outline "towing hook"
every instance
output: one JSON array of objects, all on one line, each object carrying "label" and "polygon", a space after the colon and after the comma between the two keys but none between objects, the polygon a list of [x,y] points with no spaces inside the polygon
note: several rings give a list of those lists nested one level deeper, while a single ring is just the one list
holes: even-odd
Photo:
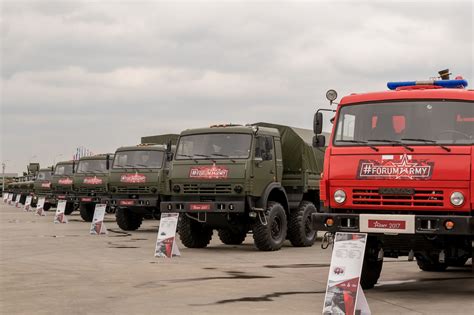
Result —
[{"label": "towing hook", "polygon": [[330,232],[326,232],[323,237],[322,241],[321,246],[322,249],[326,249],[330,246],[333,245],[334,241],[334,234]]}]

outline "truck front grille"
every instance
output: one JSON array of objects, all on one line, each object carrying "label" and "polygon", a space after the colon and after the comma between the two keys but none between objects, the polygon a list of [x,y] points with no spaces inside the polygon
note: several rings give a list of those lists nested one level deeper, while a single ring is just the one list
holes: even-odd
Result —
[{"label": "truck front grille", "polygon": [[357,205],[391,206],[427,207],[442,207],[444,203],[444,193],[442,190],[416,189],[413,195],[381,195],[377,189],[352,189],[352,204]]},{"label": "truck front grille", "polygon": [[128,194],[150,194],[151,192],[151,187],[147,186],[137,186],[135,187],[116,187],[117,191],[117,193]]},{"label": "truck front grille", "polygon": [[232,186],[229,184],[220,184],[210,185],[190,184],[184,184],[183,187],[183,192],[186,194],[228,194],[232,193]]},{"label": "truck front grille", "polygon": [[91,188],[87,187],[79,187],[77,190],[77,192],[82,193],[93,193],[91,192],[97,193],[101,193],[105,192],[105,188],[103,187],[95,187]]}]

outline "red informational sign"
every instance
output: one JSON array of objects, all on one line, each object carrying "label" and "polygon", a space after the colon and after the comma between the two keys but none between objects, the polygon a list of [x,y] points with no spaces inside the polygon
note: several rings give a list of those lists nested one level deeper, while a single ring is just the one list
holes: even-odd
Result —
[{"label": "red informational sign", "polygon": [[46,188],[50,188],[51,186],[51,182],[43,182],[42,184],[41,182],[41,187]]},{"label": "red informational sign", "polygon": [[211,205],[209,204],[190,204],[190,210],[209,210],[211,209]]},{"label": "red informational sign", "polygon": [[58,183],[62,185],[71,185],[73,182],[74,181],[70,178],[62,178],[58,180]]},{"label": "red informational sign", "polygon": [[229,172],[228,168],[227,168],[223,166],[216,166],[215,164],[211,166],[205,166],[193,167],[190,169],[189,178],[204,179],[224,179],[228,178],[228,174]]},{"label": "red informational sign", "polygon": [[434,167],[434,162],[429,162],[425,160],[418,160],[412,159],[407,154],[403,154],[399,160],[390,159],[378,161],[376,160],[360,160],[357,175],[357,179],[384,179],[407,180],[427,180],[431,179]]},{"label": "red informational sign", "polygon": [[85,177],[83,181],[84,184],[96,185],[104,183],[102,182],[104,181],[100,178],[97,178],[96,176],[92,177]]},{"label": "red informational sign", "polygon": [[142,174],[134,173],[136,174],[127,174],[121,175],[120,181],[126,183],[145,183],[146,181],[146,176]]},{"label": "red informational sign", "polygon": [[405,221],[393,220],[370,220],[369,218],[368,223],[368,227],[370,228],[391,229],[399,230],[400,229],[406,229],[406,223]]},{"label": "red informational sign", "polygon": [[120,200],[119,203],[119,205],[127,206],[134,205],[134,200]]}]

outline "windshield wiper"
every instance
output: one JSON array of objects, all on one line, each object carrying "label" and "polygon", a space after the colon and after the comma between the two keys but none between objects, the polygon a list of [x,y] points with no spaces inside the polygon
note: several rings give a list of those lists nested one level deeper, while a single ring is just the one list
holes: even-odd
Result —
[{"label": "windshield wiper", "polygon": [[414,150],[414,149],[410,147],[406,144],[400,141],[395,140],[383,139],[369,139],[366,141],[373,142],[385,142],[389,143],[396,144],[403,146],[403,147],[411,152],[415,151]]},{"label": "windshield wiper", "polygon": [[234,163],[236,163],[236,161],[229,156],[230,155],[215,153],[210,154],[213,156],[218,156],[228,158]]},{"label": "windshield wiper", "polygon": [[193,158],[193,156],[185,154],[178,154],[180,153],[176,154],[176,156],[181,156],[186,157],[193,160],[195,163],[199,163],[198,162],[197,160]]},{"label": "windshield wiper", "polygon": [[338,142],[356,143],[361,144],[365,144],[370,148],[377,152],[380,150],[376,147],[369,144],[368,143],[367,141],[359,140],[335,140]]},{"label": "windshield wiper", "polygon": [[434,140],[423,139],[419,138],[403,138],[400,140],[407,141],[416,141],[420,142],[431,143],[437,145],[443,149],[448,152],[451,152],[451,150],[450,148],[443,145]]},{"label": "windshield wiper", "polygon": [[148,168],[148,166],[143,164],[135,164],[138,166],[145,167],[143,168]]}]

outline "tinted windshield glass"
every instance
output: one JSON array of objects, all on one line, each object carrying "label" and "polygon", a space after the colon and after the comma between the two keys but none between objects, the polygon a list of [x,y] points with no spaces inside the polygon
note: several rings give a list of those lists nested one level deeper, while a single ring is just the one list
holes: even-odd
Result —
[{"label": "tinted windshield glass", "polygon": [[125,151],[117,152],[114,159],[113,168],[161,168],[162,166],[164,156],[164,152],[152,150],[148,151],[139,150],[141,151]]},{"label": "tinted windshield glass", "polygon": [[51,178],[51,172],[47,171],[40,171],[37,176],[37,179],[40,180],[50,180]]},{"label": "tinted windshield glass", "polygon": [[72,164],[59,164],[61,165],[57,165],[55,169],[55,175],[72,175]]},{"label": "tinted windshield glass", "polygon": [[336,134],[333,143],[338,146],[347,145],[363,145],[366,141],[376,145],[382,143],[369,140],[382,140],[401,141],[412,145],[429,143],[418,141],[422,139],[442,144],[472,144],[474,136],[474,102],[462,102],[431,100],[427,101],[418,101],[362,104],[345,106],[340,109],[339,117]]},{"label": "tinted windshield glass", "polygon": [[77,173],[89,173],[87,172],[94,173],[103,173],[107,172],[106,165],[106,160],[81,160],[78,162]]},{"label": "tinted windshield glass", "polygon": [[184,136],[180,138],[175,159],[223,159],[227,158],[240,159],[248,158],[250,153],[251,141],[251,134],[232,134],[226,133],[224,134],[203,134]]}]

